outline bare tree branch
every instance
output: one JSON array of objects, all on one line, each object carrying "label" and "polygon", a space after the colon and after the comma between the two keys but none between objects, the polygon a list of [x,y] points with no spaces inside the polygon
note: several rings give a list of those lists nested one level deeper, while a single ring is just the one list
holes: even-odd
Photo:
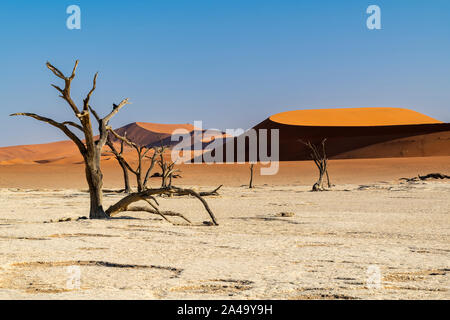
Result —
[{"label": "bare tree branch", "polygon": [[96,111],[90,106],[88,106],[88,107],[90,111],[94,116],[98,123],[101,124],[101,119],[98,115]]},{"label": "bare tree branch", "polygon": [[[47,62],[46,65],[56,76],[64,80],[66,79],[66,78],[62,72],[57,68],[53,66],[50,62]],[[77,65],[77,62],[76,63]]]},{"label": "bare tree branch", "polygon": [[65,85],[64,89],[62,89],[56,85],[52,85],[54,88],[58,90],[61,94],[63,99],[65,99],[77,117],[81,116],[80,115],[80,112],[78,108],[70,96],[71,82],[74,78],[75,76],[75,72],[78,65],[78,60],[76,60],[72,73],[70,77],[66,77],[59,69],[54,66],[49,62],[46,63],[47,67],[58,77],[64,80],[65,81]]},{"label": "bare tree branch", "polygon": [[[96,87],[96,81],[98,76],[98,72],[97,72],[94,77],[93,80],[93,85],[91,89],[84,100],[83,110],[87,111],[90,108],[91,112],[93,109],[91,108],[89,107],[89,103],[92,93],[95,91]],[[96,118],[98,121],[98,117],[94,115]]]},{"label": "bare tree branch", "polygon": [[122,108],[126,105],[128,104],[132,104],[128,101],[128,98],[127,98],[123,100],[118,104],[120,105],[113,104],[113,109],[103,120],[105,121],[106,125],[112,117]]},{"label": "bare tree branch", "polygon": [[204,207],[208,213],[211,219],[212,224],[217,226],[218,224],[217,220],[215,216],[209,206],[207,202],[195,191],[191,189],[186,189],[175,187],[165,187],[167,188],[152,189],[148,189],[144,191],[130,194],[117,202],[117,203],[109,207],[105,212],[111,216],[113,216],[121,212],[124,212],[130,210],[129,206],[133,203],[143,200],[155,195],[161,194],[165,194],[169,195],[174,193],[180,195],[191,195],[195,197],[201,201]]},{"label": "bare tree branch", "polygon": [[74,127],[78,129],[82,132],[84,132],[82,126],[79,125],[71,121],[65,121],[61,123],[61,124],[65,125],[69,125]]},{"label": "bare tree branch", "polygon": [[130,146],[135,148],[136,149],[140,148],[139,147],[137,144],[131,141],[125,137],[118,134],[111,128],[109,126],[108,130],[118,139],[125,142],[126,143]]},{"label": "bare tree branch", "polygon": [[75,65],[74,65],[72,73],[69,79],[69,80],[73,80],[75,76],[75,74],[79,61],[80,60],[76,60]]},{"label": "bare tree branch", "polygon": [[81,154],[85,157],[86,151],[87,153],[86,148],[82,141],[70,130],[67,128],[65,124],[75,125],[78,128],[82,130],[83,129],[79,126],[73,123],[69,122],[61,123],[57,122],[52,119],[40,116],[36,114],[32,113],[15,113],[10,115],[11,116],[25,116],[33,118],[40,121],[45,122],[53,126],[58,128],[62,131],[76,144],[79,149]]}]

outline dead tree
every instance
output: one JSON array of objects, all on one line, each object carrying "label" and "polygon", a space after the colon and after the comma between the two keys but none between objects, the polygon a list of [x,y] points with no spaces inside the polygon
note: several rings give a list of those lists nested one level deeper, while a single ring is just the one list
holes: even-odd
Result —
[{"label": "dead tree", "polygon": [[254,168],[254,164],[252,164],[254,163],[250,164],[250,175],[249,188],[253,188],[253,180]]},{"label": "dead tree", "polygon": [[[191,189],[180,188],[172,186],[170,187],[155,189],[148,189],[141,192],[133,193],[125,197],[112,206],[110,206],[106,212],[109,216],[113,216],[121,212],[130,211],[145,211],[147,212],[165,216],[167,215],[182,216],[181,214],[170,212],[161,212],[157,207],[158,203],[154,197],[156,195],[160,195],[164,194],[169,195],[173,194],[178,195],[190,195],[200,200],[211,218],[211,223],[214,225],[218,225],[217,219],[207,203],[199,193]],[[141,200],[146,201],[152,208],[138,207],[130,207],[131,204]],[[149,199],[153,200],[156,204],[152,204]],[[186,218],[182,218],[190,222]]]},{"label": "dead tree", "polygon": [[161,170],[161,176],[162,180],[161,184],[161,188],[170,187],[172,186],[172,178],[177,177],[176,173],[181,171],[178,169],[174,168],[176,161],[167,161],[164,157],[163,153],[159,153],[159,159],[157,162]]},{"label": "dead tree", "polygon": [[312,186],[312,191],[322,191],[326,190],[323,185],[324,181],[324,175],[327,179],[327,184],[328,188],[331,188],[331,185],[328,173],[328,161],[325,149],[325,143],[327,139],[325,137],[321,142],[321,147],[311,143],[310,141],[306,142],[300,140],[300,142],[307,146],[311,151],[311,155],[310,153],[312,159],[316,165],[319,171],[319,177],[317,182]]},{"label": "dead tree", "polygon": [[[160,147],[149,147],[141,146],[129,140],[126,135],[122,136],[109,127],[110,133],[119,140],[135,149],[138,160],[137,168],[132,168],[128,161],[122,157],[125,167],[136,176],[138,187],[138,192],[132,193],[112,206],[106,211],[108,215],[112,216],[124,211],[142,211],[158,215],[168,222],[173,223],[167,218],[170,216],[176,216],[181,218],[190,224],[192,222],[180,213],[169,211],[159,211],[159,204],[154,195],[179,196],[191,196],[195,197],[201,201],[211,218],[210,225],[218,225],[217,221],[215,217],[207,203],[202,196],[218,195],[218,190],[222,187],[220,186],[212,191],[198,193],[190,189],[185,189],[172,186],[172,179],[179,170],[173,168],[176,162],[168,162],[164,157],[164,152],[168,146],[161,145]],[[155,189],[151,189],[147,188],[147,183],[154,167],[157,162],[163,173],[161,174],[162,182],[161,188]],[[150,164],[146,171],[144,179],[141,178],[144,171],[143,164],[145,159],[150,159]],[[131,206],[131,204],[138,201],[145,201],[149,206]],[[149,150],[153,150],[152,154],[148,155]]]},{"label": "dead tree", "polygon": [[[65,100],[78,120],[78,123],[71,121],[58,122],[52,119],[48,118],[32,113],[15,113],[10,116],[25,116],[33,118],[39,121],[45,122],[59,129],[74,142],[83,158],[85,165],[85,173],[87,182],[89,187],[90,201],[90,210],[89,217],[92,219],[99,219],[108,218],[115,214],[129,210],[136,211],[135,209],[129,208],[130,204],[142,200],[148,203],[152,208],[143,208],[150,213],[162,214],[157,207],[158,203],[153,204],[150,200],[154,199],[153,195],[160,194],[170,194],[191,195],[200,200],[211,218],[211,225],[218,225],[217,220],[207,203],[200,194],[190,189],[183,189],[172,186],[164,188],[142,190],[141,192],[131,193],[111,206],[105,211],[103,207],[103,176],[100,164],[102,149],[107,142],[110,129],[109,122],[113,116],[117,114],[125,105],[129,104],[128,99],[123,100],[117,105],[113,103],[113,108],[104,118],[100,118],[94,109],[89,104],[91,96],[96,88],[97,72],[94,77],[92,87],[83,101],[82,106],[78,107],[73,100],[71,96],[71,83],[74,78],[78,63],[77,59],[73,68],[71,75],[67,77],[58,69],[48,62],[46,65],[56,76],[64,81],[64,89],[56,85],[51,85],[61,94],[60,97]],[[95,118],[98,124],[99,135],[95,138],[91,120],[91,114]],[[84,136],[84,140],[76,135],[72,129],[75,129]]]},{"label": "dead tree", "polygon": [[438,173],[432,173],[422,176],[419,173],[417,177],[407,178],[401,178],[398,180],[404,180],[407,182],[416,182],[420,180],[425,181],[431,179],[450,179],[450,176],[444,174]]},{"label": "dead tree", "polygon": [[[110,149],[112,154],[114,155],[122,170],[124,179],[124,187],[123,192],[127,193],[131,193],[131,189],[129,181],[129,175],[128,170],[127,163],[123,156],[124,148],[124,141],[120,141],[120,151],[117,151],[111,139],[111,135],[109,133],[108,136],[106,143]],[[126,138],[126,133],[124,135]]]},{"label": "dead tree", "polygon": [[[129,104],[128,99],[123,100],[117,105],[113,103],[113,109],[104,118],[100,118],[90,105],[90,99],[92,94],[96,88],[97,72],[94,77],[92,87],[83,101],[82,107],[77,106],[71,96],[71,83],[74,78],[78,64],[77,59],[70,76],[66,76],[58,69],[48,62],[46,64],[53,74],[64,81],[64,88],[51,84],[60,93],[60,97],[66,101],[79,123],[71,121],[58,122],[52,119],[48,118],[32,113],[15,113],[10,116],[24,116],[31,117],[37,120],[45,122],[59,129],[76,144],[83,158],[85,165],[85,173],[90,195],[90,212],[89,217],[92,219],[107,218],[108,217],[103,208],[103,198],[102,194],[103,176],[100,165],[101,151],[107,140],[109,122],[114,115],[126,105]],[[98,123],[99,137],[95,140],[91,120],[91,114],[94,116]],[[84,136],[84,140],[80,139],[73,130],[75,129]],[[74,128],[72,130],[68,127]]]},{"label": "dead tree", "polygon": [[[110,128],[110,131],[112,135],[121,141],[122,144],[125,143],[131,147],[136,151],[138,163],[136,168],[133,168],[122,156],[122,161],[125,167],[135,175],[136,177],[137,188],[138,192],[144,191],[150,177],[150,174],[153,169],[155,165],[156,159],[158,155],[163,153],[166,148],[165,146],[159,147],[151,147],[141,146],[130,140],[125,135],[121,136],[114,131],[114,130]],[[144,159],[149,159],[150,163],[146,171],[144,168]],[[150,156],[146,155],[153,150],[153,154]]]},{"label": "dead tree", "polygon": [[203,197],[204,196],[212,196],[219,195],[218,190],[224,185],[221,185],[219,186],[215,189],[211,191],[201,192],[199,192],[199,195]]}]

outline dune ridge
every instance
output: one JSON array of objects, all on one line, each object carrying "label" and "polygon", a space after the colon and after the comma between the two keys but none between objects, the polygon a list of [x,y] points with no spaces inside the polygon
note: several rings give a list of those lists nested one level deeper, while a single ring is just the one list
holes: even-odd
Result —
[{"label": "dune ridge", "polygon": [[382,126],[405,125],[443,123],[433,118],[412,110],[401,108],[375,107],[369,107],[367,108],[347,108],[325,109],[297,110],[278,113],[269,117],[272,122],[288,125],[307,126],[334,127],[349,127]]}]

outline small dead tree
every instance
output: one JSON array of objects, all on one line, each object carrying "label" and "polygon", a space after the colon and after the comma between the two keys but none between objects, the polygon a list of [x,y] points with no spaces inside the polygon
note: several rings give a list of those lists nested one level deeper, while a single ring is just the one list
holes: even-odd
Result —
[{"label": "small dead tree", "polygon": [[[112,154],[114,155],[122,170],[124,179],[124,187],[123,192],[127,193],[131,193],[131,189],[129,179],[129,175],[128,170],[127,163],[123,156],[124,148],[124,140],[120,141],[120,151],[118,151],[115,147],[110,134],[108,134],[108,137],[106,143],[110,149]],[[124,135],[126,138],[126,133]]]},{"label": "small dead tree", "polygon": [[254,167],[254,163],[250,164],[250,175],[249,188],[253,188],[253,183]]},{"label": "small dead tree", "polygon": [[311,157],[317,167],[319,171],[319,177],[317,182],[312,186],[312,191],[322,191],[326,190],[323,185],[324,183],[324,175],[327,179],[327,184],[328,188],[331,188],[331,185],[328,173],[328,161],[325,149],[325,143],[327,139],[325,137],[321,142],[321,146],[316,146],[318,145],[313,144],[309,141],[305,142],[301,140],[299,141],[307,146],[311,151]]},{"label": "small dead tree", "polygon": [[159,153],[159,159],[157,162],[161,170],[161,179],[162,177],[161,186],[163,188],[172,186],[172,179],[180,176],[176,174],[181,170],[173,168],[175,167],[176,161],[167,161],[164,157],[163,153]]},{"label": "small dead tree", "polygon": [[[125,167],[135,175],[136,177],[137,188],[138,192],[144,191],[150,177],[150,174],[153,169],[155,165],[156,159],[158,155],[163,153],[166,147],[151,147],[141,146],[133,142],[126,137],[126,133],[123,137],[116,133],[113,129],[109,129],[112,135],[121,141],[122,145],[124,142],[135,150],[137,155],[138,163],[136,168],[133,168],[122,156],[122,161]],[[150,163],[146,171],[144,168],[144,160],[149,158]],[[153,150],[153,152],[151,156],[146,155]]]},{"label": "small dead tree", "polygon": [[[66,76],[57,68],[48,62],[46,64],[47,68],[57,77],[64,81],[64,88],[51,84],[60,93],[60,97],[66,101],[79,123],[71,121],[58,122],[52,119],[48,118],[32,113],[15,113],[10,116],[26,116],[49,124],[59,129],[76,144],[83,158],[85,165],[85,173],[90,195],[90,210],[89,217],[92,219],[107,218],[108,217],[103,208],[103,197],[102,193],[103,179],[100,163],[102,149],[107,141],[109,122],[113,116],[129,103],[128,99],[123,100],[117,105],[113,103],[113,109],[104,118],[100,118],[93,108],[90,105],[90,99],[96,87],[96,83],[98,72],[94,75],[92,87],[83,101],[82,107],[77,106],[71,96],[71,85],[76,73],[77,66],[79,61],[77,59],[70,76]],[[91,120],[91,113],[98,122],[99,137],[95,140]],[[69,128],[69,126],[75,129],[84,136],[84,140],[78,137],[76,133]]]}]

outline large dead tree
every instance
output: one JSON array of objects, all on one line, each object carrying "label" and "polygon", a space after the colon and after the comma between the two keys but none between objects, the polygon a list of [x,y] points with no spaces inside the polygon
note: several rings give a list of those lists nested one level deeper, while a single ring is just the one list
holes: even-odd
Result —
[{"label": "large dead tree", "polygon": [[[163,212],[158,209],[158,204],[153,195],[162,194],[190,195],[195,197],[200,200],[211,218],[210,225],[218,225],[217,220],[207,203],[195,190],[179,188],[173,186],[155,189],[147,189],[140,192],[132,193],[112,205],[105,211],[103,207],[103,176],[100,164],[102,149],[107,142],[110,129],[109,122],[114,115],[127,104],[129,104],[128,99],[123,100],[117,105],[113,103],[113,109],[102,119],[93,108],[89,104],[91,96],[96,88],[97,72],[94,77],[92,87],[83,101],[82,106],[78,107],[73,100],[71,96],[71,84],[74,78],[78,64],[77,60],[69,77],[65,76],[61,71],[48,62],[46,65],[56,76],[64,81],[64,89],[56,85],[51,85],[61,94],[60,97],[65,100],[79,122],[69,121],[60,122],[32,113],[15,113],[10,116],[26,116],[49,124],[59,129],[76,144],[84,160],[85,166],[85,173],[89,188],[90,198],[90,210],[89,217],[92,219],[100,219],[107,218],[120,212],[131,211],[145,211],[159,215],[164,217],[168,215],[179,216],[190,222],[180,214],[171,212]],[[94,137],[91,119],[92,114],[97,121],[99,133],[97,137]],[[138,201],[145,201],[152,208],[144,207],[130,207],[131,204]],[[73,130],[74,129],[85,137],[81,139]],[[150,200],[154,199],[154,205]]]},{"label": "large dead tree", "polygon": [[327,184],[328,188],[331,188],[331,185],[328,173],[328,159],[326,154],[325,145],[327,139],[325,137],[319,145],[312,144],[310,141],[305,142],[301,140],[299,141],[306,146],[312,151],[310,155],[312,159],[317,167],[319,171],[319,177],[316,183],[312,186],[312,191],[322,191],[326,190],[324,187],[324,177],[326,176],[327,180]]},{"label": "large dead tree", "polygon": [[[101,151],[107,140],[109,123],[112,117],[120,110],[129,103],[128,99],[123,100],[117,105],[113,103],[113,109],[104,118],[100,118],[90,105],[90,99],[96,87],[96,83],[98,72],[94,75],[92,87],[83,101],[82,106],[78,107],[73,100],[71,96],[71,84],[74,78],[78,64],[77,59],[70,76],[66,76],[58,69],[48,62],[46,65],[53,73],[57,77],[64,81],[64,88],[51,84],[60,93],[60,97],[66,101],[79,123],[71,121],[58,122],[52,119],[48,118],[32,113],[16,113],[11,116],[24,116],[31,117],[37,120],[45,122],[59,129],[75,143],[84,159],[86,179],[88,183],[90,196],[90,212],[89,216],[91,219],[106,218],[107,216],[103,208],[103,198],[102,194],[103,176],[100,165]],[[99,137],[95,140],[91,119],[91,114],[93,114],[98,123]],[[84,140],[78,137],[69,127],[75,129],[84,136]]]}]

